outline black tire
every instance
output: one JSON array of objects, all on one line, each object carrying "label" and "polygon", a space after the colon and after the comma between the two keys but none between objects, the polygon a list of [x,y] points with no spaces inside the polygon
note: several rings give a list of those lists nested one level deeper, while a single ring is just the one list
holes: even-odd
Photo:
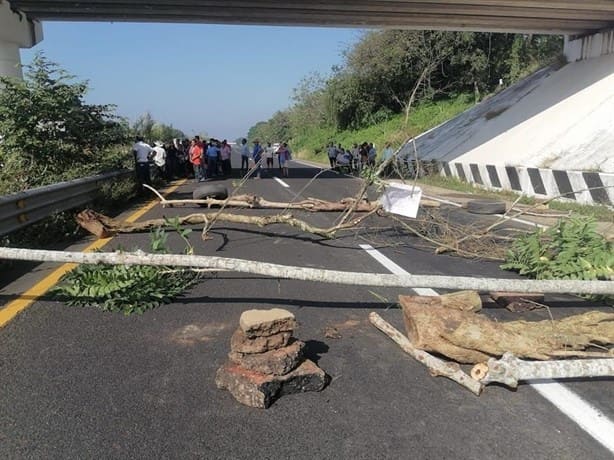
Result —
[{"label": "black tire", "polygon": [[476,214],[502,214],[506,212],[506,205],[504,201],[483,199],[479,199],[477,200],[471,200],[467,202],[467,208],[468,212]]},{"label": "black tire", "polygon": [[193,192],[193,199],[197,200],[201,199],[212,198],[221,200],[228,198],[228,193],[227,189],[224,185],[220,184],[204,184],[197,187]]}]

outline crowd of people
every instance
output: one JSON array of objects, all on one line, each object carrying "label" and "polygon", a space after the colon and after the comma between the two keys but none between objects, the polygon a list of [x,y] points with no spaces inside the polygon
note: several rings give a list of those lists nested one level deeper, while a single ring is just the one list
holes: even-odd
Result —
[{"label": "crowd of people", "polygon": [[[188,178],[193,177],[195,181],[201,182],[216,178],[226,178],[232,176],[232,166],[231,161],[232,145],[226,140],[220,141],[214,138],[208,140],[201,140],[200,136],[196,136],[190,140],[175,139],[171,142],[164,143],[159,141],[154,142],[153,147],[144,141],[143,137],[137,137],[133,149],[138,184],[151,184],[151,164],[155,165],[155,173],[161,179],[170,181],[176,178]],[[246,139],[242,139],[240,147],[241,161],[241,175],[247,174],[254,167],[252,177],[261,178],[263,169],[272,170],[274,166],[274,158],[276,157],[279,170],[284,177],[289,177],[288,163],[292,158],[290,150],[287,143],[262,145],[258,139],[254,140],[251,149]]]},{"label": "crowd of people", "polygon": [[[143,137],[138,137],[133,147],[137,178],[140,184],[150,184],[150,164],[154,163],[156,173],[160,179],[169,180],[177,178],[191,177],[200,182],[216,178],[226,178],[232,176],[232,166],[231,161],[232,145],[225,140],[220,141],[214,138],[203,140],[198,135],[192,139],[175,139],[171,142],[164,143],[156,141],[153,147],[143,141]],[[251,177],[260,178],[264,170],[272,171],[277,157],[277,166],[283,177],[289,177],[288,163],[293,157],[287,143],[272,144],[268,142],[264,145],[256,138],[250,147],[247,139],[242,139],[239,146],[241,161],[240,173],[243,176],[253,169]],[[384,161],[395,155],[390,143],[386,143],[379,159],[377,149],[372,142],[355,143],[347,150],[340,144],[329,142],[326,149],[331,169],[341,170],[345,169],[349,172],[359,172],[365,167],[374,167],[379,160]]]},{"label": "crowd of people", "polygon": [[[354,143],[351,149],[344,149],[341,144],[335,145],[335,142],[329,142],[326,149],[331,169],[341,169],[346,168],[352,171],[359,171],[366,166],[372,167],[376,165],[378,155],[377,150],[372,142],[363,142],[362,144]],[[382,152],[381,159],[383,161],[393,156],[394,152],[389,141],[385,146]]]}]

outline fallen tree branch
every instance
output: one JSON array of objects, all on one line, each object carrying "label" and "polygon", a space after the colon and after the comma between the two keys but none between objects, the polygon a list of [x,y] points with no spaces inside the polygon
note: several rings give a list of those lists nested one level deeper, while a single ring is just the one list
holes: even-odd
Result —
[{"label": "fallen tree branch", "polygon": [[[366,200],[362,200],[357,203],[355,198],[348,197],[337,201],[328,201],[310,197],[304,200],[292,202],[280,202],[270,201],[255,195],[246,194],[233,196],[222,200],[213,198],[199,199],[168,200],[152,187],[145,185],[144,186],[152,191],[160,200],[162,207],[170,206],[195,205],[203,205],[208,207],[217,206],[256,209],[269,209],[300,210],[312,212],[341,212],[353,207],[355,212],[370,212],[382,206],[377,201],[371,202]],[[439,207],[439,203],[431,200],[425,200],[425,206],[435,207]]]},{"label": "fallen tree branch", "polygon": [[450,379],[463,386],[479,397],[482,389],[482,384],[462,371],[457,363],[447,362],[440,359],[422,350],[418,349],[399,331],[374,312],[369,313],[369,321],[377,328],[384,333],[396,343],[407,353],[415,359],[426,366],[432,376],[442,376]]},{"label": "fallen tree branch", "polygon": [[491,358],[485,363],[476,364],[471,371],[472,378],[484,385],[492,383],[501,383],[513,388],[517,387],[519,381],[535,380],[539,379],[584,378],[609,377],[614,376],[614,356],[610,359],[597,359],[563,360],[540,362],[524,361],[517,358],[511,353],[506,353],[498,360]]},{"label": "fallen tree branch", "polygon": [[[302,220],[294,218],[291,214],[281,214],[269,216],[252,216],[224,213],[196,213],[185,216],[177,217],[178,225],[208,225],[214,220],[235,223],[254,225],[260,227],[276,224],[282,224],[297,228],[305,232],[332,239],[338,231],[355,227],[377,210],[375,209],[349,222],[327,228],[316,227]],[[151,219],[140,222],[131,222],[117,220],[91,210],[85,210],[77,215],[76,219],[79,225],[100,238],[111,236],[118,233],[133,233],[146,231],[160,227],[173,227],[166,219]]]},{"label": "fallen tree branch", "polygon": [[289,279],[347,285],[414,288],[421,287],[461,290],[494,291],[508,290],[518,292],[609,294],[614,294],[614,281],[552,280],[533,280],[462,277],[439,275],[382,274],[340,271],[293,266],[222,257],[178,254],[150,254],[142,252],[103,252],[89,253],[32,249],[0,247],[0,259],[37,261],[44,262],[62,262],[96,264],[171,266],[216,269],[244,273],[257,274],[279,279]]}]

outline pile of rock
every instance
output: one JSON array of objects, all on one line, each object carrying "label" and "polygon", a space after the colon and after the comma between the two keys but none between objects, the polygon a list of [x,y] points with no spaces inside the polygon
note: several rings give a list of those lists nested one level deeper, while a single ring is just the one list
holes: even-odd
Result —
[{"label": "pile of rock", "polygon": [[218,369],[215,382],[218,388],[226,389],[241,403],[252,407],[265,408],[269,407],[275,399],[283,395],[301,392],[322,390],[326,383],[326,374],[314,362],[303,357],[304,343],[292,337],[296,324],[294,315],[286,310],[276,308],[269,310],[250,310],[243,313],[240,319],[240,326],[231,337],[231,349],[228,362]]}]

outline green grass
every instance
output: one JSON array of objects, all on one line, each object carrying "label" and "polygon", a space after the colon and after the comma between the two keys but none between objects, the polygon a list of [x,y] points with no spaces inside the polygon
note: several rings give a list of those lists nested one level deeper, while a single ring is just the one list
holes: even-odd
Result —
[{"label": "green grass", "polygon": [[554,201],[549,203],[549,208],[551,209],[563,211],[570,211],[575,214],[593,217],[599,221],[606,222],[610,222],[614,223],[614,210],[603,205],[585,205],[572,202]]},{"label": "green grass", "polygon": [[330,128],[312,129],[293,138],[292,142],[293,150],[300,158],[327,162],[325,147],[329,142],[334,141],[336,145],[340,143],[344,148],[350,148],[354,143],[373,142],[380,152],[386,142],[391,142],[393,148],[397,148],[408,138],[419,134],[452,118],[472,106],[473,102],[472,96],[466,95],[461,95],[453,99],[418,105],[410,112],[409,123],[405,126],[405,114],[399,114],[388,120],[359,130],[336,131]]},{"label": "green grass", "polygon": [[[421,184],[434,186],[466,193],[474,194],[481,197],[500,199],[513,202],[520,197],[519,204],[534,205],[539,201],[533,197],[521,195],[511,191],[494,191],[484,189],[467,182],[462,181],[455,177],[447,177],[436,175],[430,175],[418,179],[417,183]],[[552,201],[547,204],[549,209],[566,212],[570,210],[573,214],[582,216],[593,217],[598,221],[607,222],[614,222],[614,210],[603,205],[585,205],[572,202],[556,201]]]}]

